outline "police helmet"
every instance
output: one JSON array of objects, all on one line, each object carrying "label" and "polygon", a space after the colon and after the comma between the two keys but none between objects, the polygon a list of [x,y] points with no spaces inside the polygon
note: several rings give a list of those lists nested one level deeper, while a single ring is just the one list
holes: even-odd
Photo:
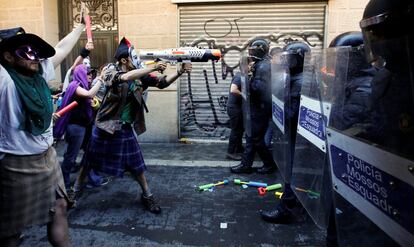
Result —
[{"label": "police helmet", "polygon": [[356,31],[352,32],[346,32],[339,35],[333,39],[329,45],[329,47],[335,47],[346,46],[357,47],[361,45],[363,45],[363,37],[361,32],[357,32]]},{"label": "police helmet", "polygon": [[250,43],[248,47],[249,55],[254,60],[261,60],[266,56],[268,55],[269,51],[269,42],[264,39],[260,38],[256,39],[255,39]]},{"label": "police helmet", "polygon": [[289,67],[292,72],[295,69],[302,69],[304,60],[305,53],[310,51],[310,47],[306,44],[302,42],[296,42],[296,41],[288,44],[284,47],[281,56],[282,63],[283,63]]},{"label": "police helmet", "polygon": [[411,26],[414,21],[414,1],[410,0],[370,0],[364,11],[363,18],[360,22],[360,26],[363,34],[368,62],[375,62],[379,57],[385,54],[377,54],[381,51],[386,49],[375,49],[376,44],[385,40],[390,40],[405,36],[414,34],[414,30]]}]

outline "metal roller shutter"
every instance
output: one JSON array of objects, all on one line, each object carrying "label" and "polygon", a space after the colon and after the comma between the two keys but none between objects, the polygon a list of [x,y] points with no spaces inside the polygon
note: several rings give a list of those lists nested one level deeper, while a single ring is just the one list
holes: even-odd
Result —
[{"label": "metal roller shutter", "polygon": [[[322,38],[324,33],[325,13],[326,3],[313,3],[244,3],[196,5],[179,5],[179,40],[181,45],[193,45],[194,41],[202,37],[215,40],[214,44],[229,47],[235,45],[241,48],[251,38],[264,35],[297,32],[317,32]],[[212,62],[200,63],[193,63],[193,71],[189,79],[183,76],[180,80],[179,91],[180,103],[179,107],[180,119],[180,137],[195,138],[227,138],[229,134],[228,119],[226,108],[229,87],[232,77],[229,73],[226,79],[222,78],[222,69],[227,70],[220,60],[213,66]],[[234,50],[229,50],[224,56],[225,63],[230,67],[237,66],[241,52]],[[308,39],[317,49],[322,47],[322,39],[313,36]],[[208,49],[208,42],[203,42],[196,45]],[[271,46],[284,46],[283,42],[277,43],[272,41]],[[238,67],[233,70],[238,72]]]}]

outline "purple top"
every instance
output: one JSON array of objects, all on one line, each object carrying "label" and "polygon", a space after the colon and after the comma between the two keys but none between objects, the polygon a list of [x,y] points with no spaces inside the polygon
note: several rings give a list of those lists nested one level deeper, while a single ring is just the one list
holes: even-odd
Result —
[{"label": "purple top", "polygon": [[[87,68],[84,64],[80,64],[75,67],[73,74],[73,79],[67,88],[64,94],[61,105],[58,110],[61,109],[69,104],[74,101],[75,95],[76,90],[79,85],[86,90],[89,90],[89,83],[87,77]],[[53,134],[55,138],[61,138],[65,132],[70,116],[71,112],[69,112],[58,119],[54,125]],[[85,108],[83,109],[86,113],[90,121],[93,115],[93,110],[91,104],[91,98],[83,98],[84,102]]]}]

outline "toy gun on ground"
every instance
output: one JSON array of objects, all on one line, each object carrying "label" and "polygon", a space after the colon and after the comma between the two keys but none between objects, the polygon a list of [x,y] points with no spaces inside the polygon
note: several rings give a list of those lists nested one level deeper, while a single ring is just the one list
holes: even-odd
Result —
[{"label": "toy gun on ground", "polygon": [[267,191],[276,190],[282,188],[282,184],[279,183],[277,184],[270,185],[266,187],[259,187],[258,189],[259,195],[263,196],[264,195],[265,195]]},{"label": "toy gun on ground", "polygon": [[252,187],[267,187],[267,184],[266,183],[256,182],[254,181],[244,182],[239,179],[234,179],[234,183],[237,185],[246,185]]},{"label": "toy gun on ground", "polygon": [[216,186],[228,184],[230,182],[227,179],[216,183],[212,183],[199,186],[198,185],[198,190],[201,191],[207,190],[211,188]]},{"label": "toy gun on ground", "polygon": [[160,61],[168,62],[173,64],[177,62],[207,62],[211,60],[216,61],[220,60],[221,57],[221,53],[219,49],[202,49],[195,47],[182,47],[176,48],[161,50],[149,51],[140,51],[139,56],[141,60],[153,60],[145,63],[148,64],[154,63]]},{"label": "toy gun on ground", "polygon": [[282,198],[283,194],[283,192],[276,191],[275,194],[276,197],[280,199]]},{"label": "toy gun on ground", "polygon": [[320,193],[314,191],[301,188],[297,187],[295,187],[295,190],[298,191],[307,193],[310,197],[316,197],[314,198],[320,197]]}]

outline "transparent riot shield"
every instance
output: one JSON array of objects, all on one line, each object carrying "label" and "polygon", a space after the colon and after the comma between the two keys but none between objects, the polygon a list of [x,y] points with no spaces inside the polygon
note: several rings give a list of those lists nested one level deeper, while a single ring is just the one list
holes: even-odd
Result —
[{"label": "transparent riot shield", "polygon": [[347,63],[347,57],[339,55],[329,50],[315,50],[310,53],[306,54],[304,64],[303,81],[301,91],[298,122],[297,123],[296,145],[293,162],[292,179],[292,189],[317,226],[323,229],[327,228],[329,221],[329,215],[332,204],[332,187],[326,149],[326,139],[325,128],[329,118],[329,113],[331,106],[329,102],[324,101],[322,93],[326,84],[335,79],[340,79],[346,77],[346,71],[341,70],[338,61]]},{"label": "transparent riot shield", "polygon": [[345,81],[335,80],[325,88],[326,98],[332,105],[330,117],[327,128],[327,140],[330,166],[334,192],[338,238],[340,246],[414,246],[414,189],[414,104],[413,37],[385,42],[374,48],[383,50],[385,57],[385,67],[375,70],[366,63],[363,49],[337,48],[336,53],[349,53],[349,62],[345,68],[348,76]]},{"label": "transparent riot shield", "polygon": [[272,123],[273,127],[272,146],[272,152],[273,158],[285,182],[289,183],[291,179],[291,153],[292,145],[291,136],[292,126],[291,122],[293,116],[289,112],[291,107],[290,100],[290,83],[289,68],[281,64],[280,54],[273,55],[271,66],[271,80],[272,102]]},{"label": "transparent riot shield", "polygon": [[249,66],[250,60],[248,55],[246,51],[241,55],[240,62],[241,84],[242,100],[243,118],[243,122],[245,130],[245,132],[247,136],[251,136],[251,120],[250,89],[249,84],[250,74],[250,70]]}]

